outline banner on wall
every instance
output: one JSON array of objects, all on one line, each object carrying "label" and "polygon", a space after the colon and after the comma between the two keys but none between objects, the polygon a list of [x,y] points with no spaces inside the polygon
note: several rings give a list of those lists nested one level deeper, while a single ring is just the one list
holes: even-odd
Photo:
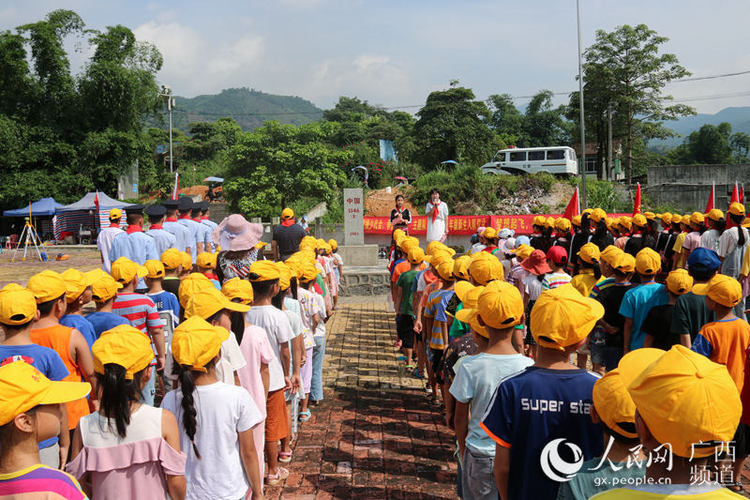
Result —
[{"label": "banner on wall", "polygon": [[[448,216],[448,228],[449,234],[460,235],[470,235],[475,233],[479,227],[490,226],[499,230],[505,228],[514,230],[516,234],[531,234],[533,230],[532,225],[534,217],[541,214],[529,214],[525,215],[460,216]],[[364,228],[365,234],[391,234],[392,228],[388,217],[364,217]],[[409,227],[409,233],[416,236],[425,235],[427,226],[427,216],[417,216],[412,218],[413,222]],[[560,218],[562,214],[545,214],[544,217]],[[623,216],[629,216],[630,214],[619,213],[608,216],[616,218]]]}]

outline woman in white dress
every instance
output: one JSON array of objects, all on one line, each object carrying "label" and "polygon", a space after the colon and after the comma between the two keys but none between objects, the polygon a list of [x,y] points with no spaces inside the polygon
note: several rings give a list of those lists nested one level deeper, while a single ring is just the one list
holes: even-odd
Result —
[{"label": "woman in white dress", "polygon": [[429,243],[432,241],[444,241],[447,236],[447,221],[449,213],[447,205],[440,201],[440,193],[438,189],[432,189],[430,195],[430,202],[426,204],[427,225],[426,242]]}]

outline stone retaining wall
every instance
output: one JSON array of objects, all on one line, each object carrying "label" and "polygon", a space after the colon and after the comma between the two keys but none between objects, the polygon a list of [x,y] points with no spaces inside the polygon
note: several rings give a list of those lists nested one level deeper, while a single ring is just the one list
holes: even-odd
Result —
[{"label": "stone retaining wall", "polygon": [[386,269],[382,271],[366,271],[346,270],[342,278],[339,292],[340,296],[375,296],[390,293],[390,276]]}]

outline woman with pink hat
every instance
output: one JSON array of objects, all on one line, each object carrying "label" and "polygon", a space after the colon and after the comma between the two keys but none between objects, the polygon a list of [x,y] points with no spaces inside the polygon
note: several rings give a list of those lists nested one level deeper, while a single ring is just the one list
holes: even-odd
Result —
[{"label": "woman with pink hat", "polygon": [[249,273],[249,268],[252,263],[259,259],[259,251],[257,247],[263,233],[263,225],[249,222],[240,214],[232,214],[222,220],[218,227],[212,233],[213,244],[222,249],[217,258],[217,266],[216,271],[220,281],[223,282],[235,277],[246,278]]}]

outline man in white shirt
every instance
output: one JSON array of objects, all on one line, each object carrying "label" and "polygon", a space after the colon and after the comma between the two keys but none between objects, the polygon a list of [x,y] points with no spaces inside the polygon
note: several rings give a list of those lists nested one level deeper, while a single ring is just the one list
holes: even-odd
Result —
[{"label": "man in white shirt", "polygon": [[120,223],[122,215],[122,211],[118,208],[114,208],[109,211],[110,226],[101,230],[97,238],[97,246],[101,254],[102,265],[102,269],[109,273],[111,268],[111,262],[109,258],[109,255],[112,244],[112,242],[116,236],[124,232],[120,227]]}]

